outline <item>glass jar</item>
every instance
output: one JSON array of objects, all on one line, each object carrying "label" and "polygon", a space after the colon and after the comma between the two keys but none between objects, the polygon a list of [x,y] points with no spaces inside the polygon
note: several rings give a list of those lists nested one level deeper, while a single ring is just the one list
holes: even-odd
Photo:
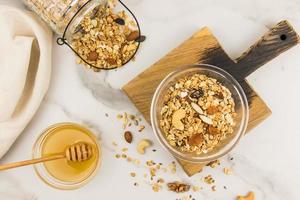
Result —
[{"label": "glass jar", "polygon": [[109,2],[106,0],[23,0],[26,5],[32,10],[38,14],[53,30],[55,32],[60,35],[64,35],[63,34],[71,20],[75,19],[73,25],[77,22],[77,24],[82,20],[86,13],[90,12],[91,10],[100,5],[105,5]]},{"label": "glass jar", "polygon": [[28,7],[37,13],[60,37],[57,38],[57,45],[67,45],[79,58],[75,61],[79,64],[83,64],[89,68],[91,68],[95,71],[116,69],[123,66],[133,59],[138,50],[140,43],[145,40],[145,36],[141,38],[141,31],[137,19],[131,10],[120,0],[23,0]]},{"label": "glass jar", "polygon": [[[190,65],[178,68],[165,77],[160,84],[157,89],[153,97],[151,108],[151,122],[153,130],[160,143],[170,152],[178,159],[193,163],[206,163],[218,159],[223,156],[229,153],[238,143],[243,135],[245,134],[248,123],[249,115],[249,110],[247,98],[242,88],[235,78],[233,77],[227,72],[218,67],[206,64],[197,64],[195,65]],[[162,107],[164,106],[164,97],[169,87],[175,83],[180,79],[187,76],[192,75],[197,73],[211,77],[217,80],[225,86],[230,91],[235,102],[235,111],[237,115],[235,122],[236,124],[232,133],[219,144],[215,148],[208,152],[200,155],[194,152],[185,152],[181,151],[178,147],[172,146],[169,142],[165,133],[160,125]]]}]

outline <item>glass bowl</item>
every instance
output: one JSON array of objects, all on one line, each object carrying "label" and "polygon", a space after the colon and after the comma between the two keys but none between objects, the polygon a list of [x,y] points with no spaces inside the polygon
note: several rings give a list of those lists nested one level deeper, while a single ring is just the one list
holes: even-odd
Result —
[{"label": "glass bowl", "polygon": [[[39,178],[48,185],[57,189],[66,190],[71,190],[76,189],[81,187],[90,181],[95,175],[100,165],[101,161],[101,149],[97,139],[95,135],[91,131],[80,125],[73,123],[58,123],[60,124],[55,124],[49,127],[45,130],[42,133],[37,139],[33,147],[33,159],[55,154],[55,153],[64,151],[66,142],[70,142],[73,144],[81,141],[90,143],[93,148],[94,156],[89,160],[82,163],[71,163],[71,165],[64,159],[35,164],[34,168]],[[58,168],[61,169],[65,169],[60,172],[56,172]],[[69,174],[67,178],[62,178],[65,174]],[[49,149],[54,150],[50,153],[45,150],[49,151]],[[62,135],[72,134],[67,137]],[[69,131],[68,133],[65,131]],[[83,169],[83,167],[87,167]]]},{"label": "glass bowl", "polygon": [[[249,111],[247,99],[245,94],[242,88],[236,80],[230,74],[223,70],[215,66],[210,65],[206,64],[195,64],[197,65],[192,65],[181,67],[171,73],[165,77],[160,84],[157,89],[152,100],[150,115],[151,113],[151,122],[153,130],[160,143],[170,152],[177,158],[185,161],[197,163],[208,162],[215,160],[225,155],[231,151],[237,144],[245,132],[247,127],[249,115]],[[200,154],[184,152],[170,145],[167,140],[163,132],[160,127],[159,120],[160,122],[160,112],[162,108],[163,104],[163,98],[169,87],[181,78],[196,73],[206,75],[215,79],[229,89],[235,102],[235,109],[237,116],[235,119],[236,124],[234,128],[234,132],[231,134],[224,140],[215,148],[207,153]]]}]

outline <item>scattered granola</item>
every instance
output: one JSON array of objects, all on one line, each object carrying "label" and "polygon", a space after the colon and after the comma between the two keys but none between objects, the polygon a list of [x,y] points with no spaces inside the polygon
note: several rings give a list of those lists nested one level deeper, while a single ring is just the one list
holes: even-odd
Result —
[{"label": "scattered granola", "polygon": [[204,177],[203,181],[208,184],[210,185],[211,184],[215,183],[215,180],[211,177],[213,176],[209,175],[205,177]]},{"label": "scattered granola", "polygon": [[168,183],[167,185],[170,191],[172,191],[178,193],[188,192],[190,189],[190,185],[185,183],[177,182],[171,182],[173,183]]},{"label": "scattered granola", "polygon": [[195,192],[199,191],[203,188],[202,187],[196,186],[192,186],[192,190]]},{"label": "scattered granola", "polygon": [[176,172],[176,162],[174,161],[168,165],[168,169],[170,170],[172,174],[175,174]]},{"label": "scattered granola", "polygon": [[215,160],[210,162],[206,165],[212,168],[215,168],[220,165],[220,161],[219,160]]},{"label": "scattered granola", "polygon": [[122,120],[123,124],[123,129],[125,129],[131,125],[133,124],[134,125],[137,127],[139,132],[142,132],[145,128],[145,126],[144,125],[140,125],[141,120],[142,119],[134,115],[130,114],[127,114],[126,112],[123,114],[118,114],[117,117],[118,120]]},{"label": "scattered granola", "polygon": [[211,188],[214,193],[216,190],[216,186],[214,184]]},{"label": "scattered granola", "polygon": [[[100,6],[94,8],[90,13],[85,16],[78,26],[74,30],[72,38],[71,45],[80,56],[89,63],[97,67],[109,69],[111,68],[120,67],[130,59],[136,51],[138,46],[138,40],[140,36],[135,21],[131,20],[124,10],[117,13],[115,13],[113,6],[100,5]],[[77,60],[80,64],[84,63],[81,59]]]},{"label": "scattered granola", "polygon": [[234,100],[231,95],[231,92],[219,82],[215,79],[202,74],[194,74],[182,78],[169,87],[163,99],[163,105],[161,112],[160,126],[170,144],[184,152],[191,152],[199,155],[211,151],[233,132],[235,123],[234,118],[236,117]]},{"label": "scattered granola", "polygon": [[251,191],[252,192],[250,192],[245,196],[239,196],[238,195],[237,200],[254,200],[255,198],[255,193]]},{"label": "scattered granola", "polygon": [[136,173],[132,172],[130,174],[131,177],[135,177],[136,175]]},{"label": "scattered granola", "polygon": [[223,171],[226,175],[232,175],[233,174],[233,170],[229,168],[224,168]]},{"label": "scattered granola", "polygon": [[128,148],[122,148],[121,152],[122,151],[123,152],[127,152],[128,150]]},{"label": "scattered granola", "polygon": [[138,131],[141,132],[146,128],[144,127],[146,126],[142,125],[140,127],[139,125]]},{"label": "scattered granola", "polygon": [[155,192],[159,192],[162,188],[162,186],[158,183],[153,183],[152,186],[153,191]]}]

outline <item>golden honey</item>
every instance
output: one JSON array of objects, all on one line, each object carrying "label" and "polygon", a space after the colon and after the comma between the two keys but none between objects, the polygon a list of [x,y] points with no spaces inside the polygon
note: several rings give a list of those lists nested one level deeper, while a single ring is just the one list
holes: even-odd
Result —
[{"label": "golden honey", "polygon": [[[87,179],[93,174],[97,168],[99,164],[100,151],[97,139],[89,130],[79,125],[71,123],[67,123],[63,124],[58,124],[53,126],[46,130],[44,134],[39,138],[35,147],[35,148],[39,150],[42,157],[50,156],[59,153],[65,152],[66,148],[71,145],[81,142],[89,143],[93,147],[93,152],[92,156],[89,160],[81,162],[71,162],[66,159],[55,160],[43,163],[42,166],[36,168],[39,176],[47,183],[55,187],[55,183],[49,183],[53,178],[60,183],[72,184],[84,182]],[[48,173],[41,173],[42,170],[46,171]],[[52,178],[48,178],[44,174],[48,175]]]}]

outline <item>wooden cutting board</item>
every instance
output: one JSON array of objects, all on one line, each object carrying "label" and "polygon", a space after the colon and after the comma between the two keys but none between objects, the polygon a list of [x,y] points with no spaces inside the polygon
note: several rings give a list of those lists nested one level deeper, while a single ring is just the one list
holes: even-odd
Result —
[{"label": "wooden cutting board", "polygon": [[[257,69],[280,54],[299,43],[299,37],[290,24],[286,21],[281,21],[264,35],[257,43],[252,46],[236,60],[233,60],[228,56],[210,30],[206,27],[197,32],[191,37],[143,72],[123,87],[123,90],[128,96],[144,116],[146,120],[150,123],[150,108],[153,95],[160,82],[171,72],[175,70],[175,68],[189,64],[202,63],[214,65],[224,69],[236,78],[243,88],[248,98],[250,113],[249,123],[247,131],[251,130],[269,116],[271,113],[270,109],[247,82],[245,78]],[[201,171],[203,167],[206,163],[199,164],[191,163],[184,161],[178,160],[187,174],[191,176]]]}]

